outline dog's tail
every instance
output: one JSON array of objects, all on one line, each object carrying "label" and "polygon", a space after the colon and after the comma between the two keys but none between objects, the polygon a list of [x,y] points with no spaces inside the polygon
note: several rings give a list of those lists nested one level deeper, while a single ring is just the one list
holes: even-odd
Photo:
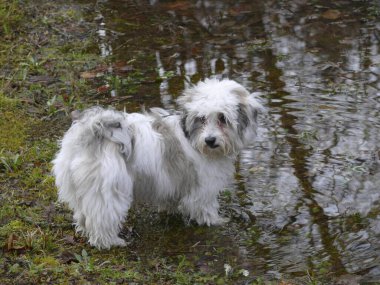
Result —
[{"label": "dog's tail", "polygon": [[74,218],[77,229],[87,235],[91,244],[100,248],[108,248],[113,245],[122,245],[124,241],[118,237],[119,230],[132,201],[132,191],[133,181],[132,177],[128,172],[126,163],[132,153],[132,136],[127,124],[126,115],[120,112],[98,108],[92,108],[79,114],[75,114],[73,125],[65,135],[61,143],[61,148],[53,163],[53,173],[56,179],[56,184],[59,190],[59,200],[68,203],[70,208],[74,211]]},{"label": "dog's tail", "polygon": [[72,129],[79,129],[78,131],[83,133],[79,136],[86,147],[93,144],[100,147],[107,144],[107,141],[115,143],[119,148],[119,152],[129,157],[132,147],[132,133],[126,119],[127,115],[128,114],[109,109],[106,110],[99,107],[95,107],[86,110],[80,113],[72,114],[73,120],[73,124]]}]

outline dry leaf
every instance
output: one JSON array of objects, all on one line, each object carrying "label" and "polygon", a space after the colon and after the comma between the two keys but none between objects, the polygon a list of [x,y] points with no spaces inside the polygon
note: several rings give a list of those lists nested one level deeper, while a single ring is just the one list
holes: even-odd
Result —
[{"label": "dry leaf", "polygon": [[75,257],[74,253],[67,251],[63,251],[59,257],[59,258],[61,262],[61,263],[65,264],[69,264],[73,262],[78,262],[77,258]]},{"label": "dry leaf", "polygon": [[8,251],[22,251],[26,249],[26,246],[16,245],[16,240],[17,242],[18,238],[13,232],[12,234],[10,234],[8,238],[4,247],[5,250]]},{"label": "dry leaf", "polygon": [[63,239],[65,242],[66,243],[73,245],[77,244],[76,243],[74,236],[69,235],[65,235]]},{"label": "dry leaf", "polygon": [[331,9],[328,10],[323,13],[322,12],[322,17],[329,20],[335,20],[341,17],[341,12],[337,10]]},{"label": "dry leaf", "polygon": [[108,91],[109,91],[110,87],[109,85],[104,85],[97,88],[97,90],[98,93],[104,93]]},{"label": "dry leaf", "polygon": [[116,73],[117,72],[121,72],[121,73],[133,71],[134,70],[133,66],[126,63],[127,62],[120,61],[119,62],[115,62],[112,66]]},{"label": "dry leaf", "polygon": [[9,251],[13,249],[14,241],[17,240],[17,236],[16,235],[12,233],[12,234],[9,235],[7,242],[6,249]]},{"label": "dry leaf", "polygon": [[85,72],[80,73],[80,77],[83,79],[92,79],[97,77],[98,75],[98,73],[96,72],[87,71]]},{"label": "dry leaf", "polygon": [[190,2],[186,1],[177,1],[173,3],[166,3],[161,5],[165,7],[166,8],[172,10],[186,10],[192,7],[192,4]]}]

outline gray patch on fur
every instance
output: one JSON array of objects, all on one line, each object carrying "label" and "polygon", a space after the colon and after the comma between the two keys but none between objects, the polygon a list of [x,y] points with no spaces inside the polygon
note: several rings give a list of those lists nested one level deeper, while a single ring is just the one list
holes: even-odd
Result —
[{"label": "gray patch on fur", "polygon": [[121,123],[118,121],[114,122],[107,122],[103,125],[107,128],[121,128]]},{"label": "gray patch on fur", "polygon": [[[164,164],[167,169],[168,174],[171,176],[171,180],[175,182],[178,194],[182,197],[182,193],[189,193],[192,187],[198,186],[199,180],[197,173],[193,164],[186,156],[181,146],[181,143],[167,124],[159,118],[156,118],[152,125],[153,129],[159,133],[162,134],[164,150],[163,155],[165,162]],[[177,199],[180,197],[173,197]]]},{"label": "gray patch on fur", "polygon": [[255,108],[255,110],[253,110],[253,118],[255,123],[257,123],[258,112]]},{"label": "gray patch on fur", "polygon": [[203,129],[204,127],[204,123],[200,117],[197,117],[193,114],[192,114],[183,119],[183,128],[185,128],[185,134],[188,139],[192,145],[193,144],[195,140],[196,141],[199,134]]},{"label": "gray patch on fur", "polygon": [[191,127],[188,131],[188,135],[190,139],[197,137],[198,132],[203,129],[204,125],[204,124],[201,119],[196,117],[193,121],[191,125]]},{"label": "gray patch on fur", "polygon": [[130,168],[129,172],[134,172],[134,182],[133,190],[134,192],[134,197],[135,201],[139,203],[143,203],[147,202],[153,204],[154,204],[157,199],[156,191],[151,191],[152,188],[153,190],[156,186],[154,177],[150,176],[145,173],[135,172],[134,171],[136,170]]},{"label": "gray patch on fur", "polygon": [[181,118],[181,126],[183,131],[186,138],[189,138],[189,132],[187,131],[186,124],[187,118],[187,114],[184,112]]}]

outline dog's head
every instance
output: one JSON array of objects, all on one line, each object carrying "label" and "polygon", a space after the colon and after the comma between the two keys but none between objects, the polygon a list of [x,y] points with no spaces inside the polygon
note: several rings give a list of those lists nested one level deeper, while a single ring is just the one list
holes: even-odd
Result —
[{"label": "dog's head", "polygon": [[193,147],[203,154],[210,156],[232,156],[236,154],[255,137],[258,111],[264,109],[261,105],[243,86],[232,80],[224,80],[208,79],[185,90],[182,96],[178,98],[177,102],[182,111],[182,127],[186,136],[189,140]]}]

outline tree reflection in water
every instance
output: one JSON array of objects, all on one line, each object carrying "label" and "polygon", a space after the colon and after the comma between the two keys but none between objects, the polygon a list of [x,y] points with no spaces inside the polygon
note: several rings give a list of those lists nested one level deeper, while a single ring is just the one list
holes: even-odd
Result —
[{"label": "tree reflection in water", "polygon": [[[327,270],[336,276],[347,274],[360,275],[363,281],[380,281],[380,173],[379,168],[380,142],[380,81],[379,22],[376,17],[380,10],[375,2],[365,1],[282,1],[164,1],[152,0],[147,3],[143,1],[105,1],[97,8],[104,18],[103,27],[124,33],[118,37],[106,39],[101,35],[101,50],[112,54],[117,59],[124,59],[130,55],[143,55],[147,69],[156,69],[163,80],[160,84],[153,84],[143,92],[158,96],[142,98],[146,105],[161,105],[172,109],[174,99],[186,84],[209,76],[228,77],[235,79],[250,89],[261,94],[269,113],[261,117],[260,137],[240,156],[239,177],[235,183],[237,210],[256,218],[242,226],[238,226],[239,237],[230,237],[237,243],[239,260],[258,272],[275,275],[304,276],[307,271],[321,273]],[[140,24],[140,28],[124,25],[122,21]],[[117,49],[131,37],[135,40]],[[237,217],[231,223],[240,223]],[[171,76],[165,76],[169,70]]]}]

